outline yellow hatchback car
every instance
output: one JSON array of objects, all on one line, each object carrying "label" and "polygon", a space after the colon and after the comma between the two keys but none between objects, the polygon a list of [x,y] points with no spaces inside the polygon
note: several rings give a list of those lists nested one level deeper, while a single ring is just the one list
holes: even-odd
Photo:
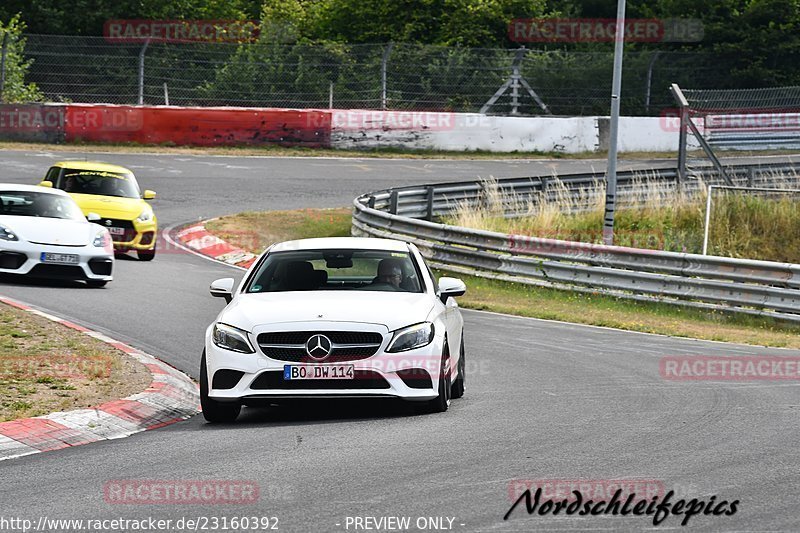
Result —
[{"label": "yellow hatchback car", "polygon": [[145,261],[155,258],[157,241],[157,220],[152,208],[146,201],[155,198],[156,193],[150,190],[140,191],[135,175],[127,168],[101,162],[79,161],[63,161],[57,163],[50,168],[40,185],[64,190],[76,201],[85,216],[92,212],[100,215],[101,219],[97,223],[107,228],[112,238],[115,251],[121,253],[136,249],[138,259]]}]

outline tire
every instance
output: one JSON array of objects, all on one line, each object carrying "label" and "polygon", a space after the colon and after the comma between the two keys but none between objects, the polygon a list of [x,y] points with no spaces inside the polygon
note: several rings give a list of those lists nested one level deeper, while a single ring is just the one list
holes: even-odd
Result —
[{"label": "tire", "polygon": [[89,287],[96,288],[101,288],[105,286],[108,282],[105,280],[86,280],[86,282]]},{"label": "tire", "polygon": [[137,250],[137,256],[140,261],[149,261],[153,260],[156,254],[156,247],[151,248],[153,249],[147,250]]},{"label": "tire", "polygon": [[453,382],[451,392],[451,399],[457,399],[463,397],[466,389],[465,384],[466,377],[465,354],[463,338],[462,338],[461,342],[459,362],[458,365],[458,375],[455,381]]},{"label": "tire", "polygon": [[209,386],[206,365],[206,356],[204,350],[201,360],[200,383],[200,395],[202,411],[205,420],[210,423],[227,423],[234,422],[240,413],[241,405],[239,402],[219,402],[212,399],[208,396]]},{"label": "tire", "polygon": [[423,412],[428,413],[439,413],[447,411],[450,405],[452,387],[449,368],[445,368],[449,363],[449,347],[445,342],[439,374],[438,389],[438,397],[423,403]]}]

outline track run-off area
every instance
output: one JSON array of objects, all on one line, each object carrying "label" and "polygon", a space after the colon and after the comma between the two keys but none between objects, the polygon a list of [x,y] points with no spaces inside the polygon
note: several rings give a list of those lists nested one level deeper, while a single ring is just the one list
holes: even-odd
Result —
[{"label": "track run-off area", "polygon": [[[454,531],[639,530],[654,527],[651,516],[529,516],[522,505],[505,521],[515,489],[529,482],[583,480],[606,486],[615,480],[645,480],[688,499],[740,500],[735,516],[697,515],[688,527],[706,530],[755,530],[790,531],[798,528],[797,495],[800,491],[800,383],[796,381],[669,381],[660,377],[659,362],[663,356],[800,356],[800,352],[666,337],[465,310],[464,315],[469,377],[467,394],[442,415],[424,415],[388,402],[327,402],[294,408],[245,408],[236,425],[210,426],[199,416],[172,426],[124,438],[0,462],[2,516],[29,519],[139,519],[176,520],[188,518],[276,517],[279,531],[357,531],[353,517],[411,517],[411,530],[433,530],[435,524]],[[1,151],[3,182],[35,184],[54,161],[85,158],[116,163],[134,170],[141,187],[158,191],[153,205],[162,229],[241,211],[349,206],[355,196],[372,190],[421,183],[604,169],[604,160],[466,160],[297,158],[36,152]],[[209,282],[222,277],[241,278],[241,271],[168,246],[150,263],[123,258],[116,262],[113,282],[103,289],[89,289],[81,284],[0,280],[0,293],[109,335],[156,356],[197,379],[204,331],[223,306],[208,294]],[[219,501],[203,504],[159,502],[130,504],[108,496],[110,483],[141,480],[246,482],[257,488],[257,499],[245,502]],[[621,168],[675,166],[673,161],[638,161]],[[679,529],[681,518],[670,516],[657,529]]]}]

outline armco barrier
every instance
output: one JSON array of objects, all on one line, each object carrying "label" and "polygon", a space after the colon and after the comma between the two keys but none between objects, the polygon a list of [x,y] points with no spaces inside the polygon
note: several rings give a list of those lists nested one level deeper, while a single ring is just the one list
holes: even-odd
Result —
[{"label": "armco barrier", "polygon": [[330,113],[326,111],[235,108],[201,108],[98,105],[67,105],[66,109],[65,142],[83,141],[109,143],[171,144],[199,146],[284,144],[314,147],[328,147],[330,143]]},{"label": "armco barrier", "polygon": [[[442,269],[496,279],[588,292],[601,292],[629,299],[662,301],[687,306],[709,308],[759,315],[800,322],[800,265],[601,245],[498,233],[439,224],[430,219],[449,213],[458,204],[475,205],[483,201],[483,182],[446,183],[379,191],[361,196],[354,201],[352,234],[399,239],[415,243],[434,266]],[[781,173],[796,175],[796,168],[790,162],[766,165],[742,165],[729,168],[729,172],[738,179],[749,179],[763,182],[778,179]],[[518,197],[546,191],[549,176],[498,180],[498,188],[504,197]],[[560,180],[577,195],[579,188],[602,180],[604,176],[593,174],[559,175]],[[623,196],[635,190],[637,184],[634,172],[624,172],[619,174],[620,186],[618,193]],[[650,179],[674,185],[675,170],[649,170]],[[710,182],[713,177],[712,170],[703,170]]]}]

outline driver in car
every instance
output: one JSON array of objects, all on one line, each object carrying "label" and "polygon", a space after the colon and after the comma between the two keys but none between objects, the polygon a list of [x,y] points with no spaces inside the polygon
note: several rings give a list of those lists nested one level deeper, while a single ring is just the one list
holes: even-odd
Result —
[{"label": "driver in car", "polygon": [[400,286],[403,277],[402,273],[402,269],[399,264],[389,259],[385,259],[380,262],[378,267],[377,278],[373,281],[373,285],[390,285],[393,290],[401,290]]}]

